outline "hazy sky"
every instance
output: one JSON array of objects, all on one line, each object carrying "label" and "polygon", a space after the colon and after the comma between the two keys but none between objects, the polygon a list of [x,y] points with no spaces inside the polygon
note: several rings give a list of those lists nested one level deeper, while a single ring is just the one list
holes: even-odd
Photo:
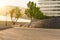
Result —
[{"label": "hazy sky", "polygon": [[37,0],[0,0],[0,7],[7,5],[13,5],[23,7],[25,7],[26,9],[27,5],[26,7],[27,2],[32,1],[37,3]]}]

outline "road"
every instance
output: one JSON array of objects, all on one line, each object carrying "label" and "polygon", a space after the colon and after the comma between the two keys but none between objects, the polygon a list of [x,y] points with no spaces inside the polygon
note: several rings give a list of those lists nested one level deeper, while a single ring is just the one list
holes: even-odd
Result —
[{"label": "road", "polygon": [[60,40],[60,29],[49,29],[37,28],[12,28],[8,29],[0,31],[0,40]]}]

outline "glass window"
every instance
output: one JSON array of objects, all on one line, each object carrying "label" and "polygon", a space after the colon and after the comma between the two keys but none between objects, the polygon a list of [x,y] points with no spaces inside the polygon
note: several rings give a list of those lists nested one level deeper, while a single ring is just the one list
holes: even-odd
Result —
[{"label": "glass window", "polygon": [[59,14],[60,14],[60,13],[56,13]]},{"label": "glass window", "polygon": [[60,8],[60,6],[55,6],[56,8]]},{"label": "glass window", "polygon": [[60,9],[57,9],[57,11],[60,11]]},{"label": "glass window", "polygon": [[60,0],[56,0],[59,1],[60,1]]},{"label": "glass window", "polygon": [[56,3],[59,4],[60,4],[60,3]]}]

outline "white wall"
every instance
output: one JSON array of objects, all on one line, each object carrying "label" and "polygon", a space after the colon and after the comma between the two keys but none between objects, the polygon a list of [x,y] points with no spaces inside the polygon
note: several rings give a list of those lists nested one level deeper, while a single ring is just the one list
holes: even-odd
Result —
[{"label": "white wall", "polygon": [[60,16],[60,0],[53,0],[55,1],[51,0],[39,0],[38,2],[40,9],[45,15],[50,16]]}]

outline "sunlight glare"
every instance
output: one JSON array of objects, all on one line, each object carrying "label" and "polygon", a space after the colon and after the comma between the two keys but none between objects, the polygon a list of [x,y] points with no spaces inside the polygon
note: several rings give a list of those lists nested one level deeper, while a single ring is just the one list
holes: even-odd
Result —
[{"label": "sunlight glare", "polygon": [[[16,22],[30,22],[30,20],[19,18],[20,19]],[[6,21],[6,16],[1,16],[0,14],[0,21]],[[7,21],[11,21],[10,17],[7,17]]]},{"label": "sunlight glare", "polygon": [[2,2],[0,2],[0,8],[1,8],[6,5]]}]

